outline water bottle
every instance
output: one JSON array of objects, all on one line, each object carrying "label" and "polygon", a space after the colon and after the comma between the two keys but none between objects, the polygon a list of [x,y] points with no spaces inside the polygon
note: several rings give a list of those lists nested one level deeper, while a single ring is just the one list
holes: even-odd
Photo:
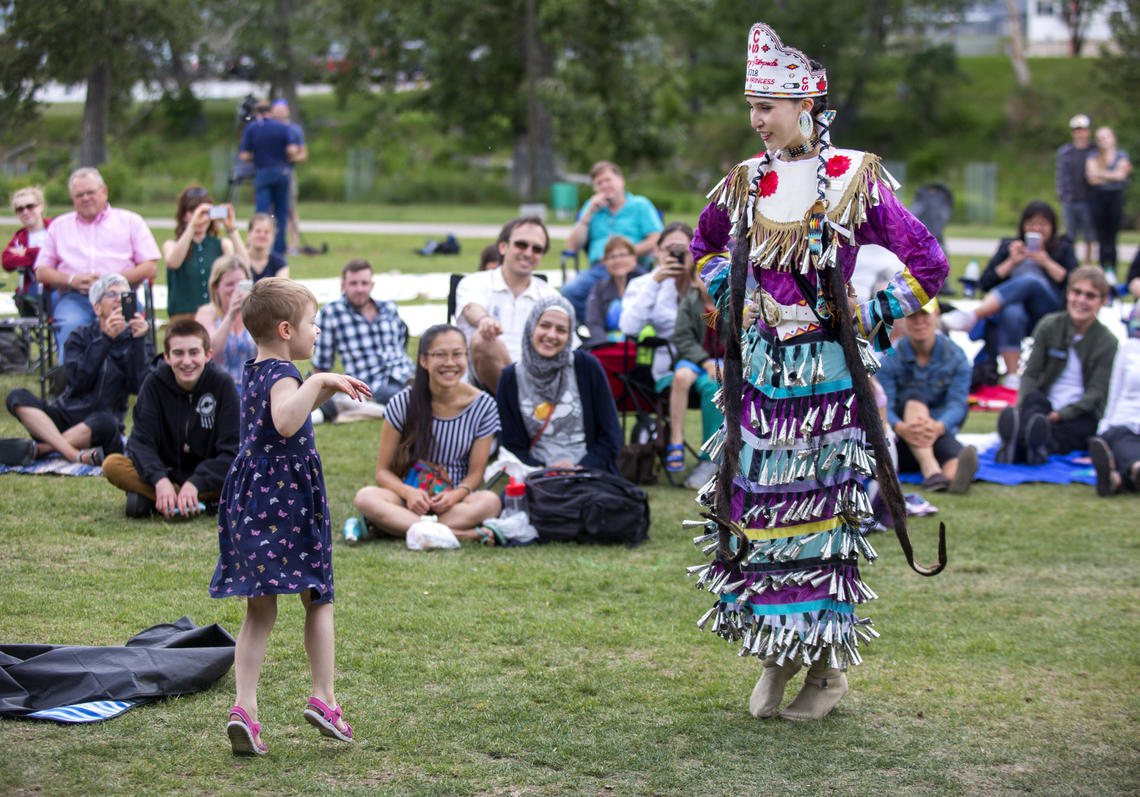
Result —
[{"label": "water bottle", "polygon": [[975,259],[971,259],[967,265],[964,274],[959,280],[962,284],[964,298],[974,298],[977,292],[977,286],[981,276],[980,263]]},{"label": "water bottle", "polygon": [[515,514],[527,515],[526,500],[526,488],[525,483],[517,481],[512,477],[504,492],[503,507],[500,517],[505,518]]}]

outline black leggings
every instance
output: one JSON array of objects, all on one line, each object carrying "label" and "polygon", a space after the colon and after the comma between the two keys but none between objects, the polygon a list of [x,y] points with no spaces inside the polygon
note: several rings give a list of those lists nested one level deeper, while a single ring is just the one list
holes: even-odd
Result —
[{"label": "black leggings", "polygon": [[81,423],[87,424],[91,431],[91,447],[100,447],[107,453],[122,453],[123,449],[121,420],[114,414],[109,412],[93,412],[83,417],[79,417],[55,405],[45,403],[27,389],[17,387],[8,394],[5,404],[10,413],[15,416],[17,407],[27,406],[42,410],[61,432]]},{"label": "black leggings", "polygon": [[[1075,450],[1087,450],[1089,438],[1096,434],[1097,419],[1088,412],[1071,419],[1047,424],[1048,434],[1046,441],[1046,448],[1049,454],[1063,455]],[[1021,440],[1017,441],[1019,455],[1014,462],[1025,462],[1024,432],[1031,417],[1035,415],[1048,415],[1054,409],[1045,393],[1041,391],[1032,391],[1022,398],[1020,410],[1021,416]]]},{"label": "black leggings", "polygon": [[1089,191],[1091,216],[1098,242],[1100,265],[1106,270],[1115,272],[1117,265],[1117,255],[1116,242],[1122,219],[1124,195],[1123,190],[1101,190],[1093,189]]},{"label": "black leggings", "polygon": [[1135,490],[1140,489],[1140,485],[1133,483],[1130,474],[1132,466],[1140,459],[1140,437],[1125,426],[1113,426],[1106,430],[1101,436],[1109,446],[1113,455],[1116,470],[1122,478],[1122,482],[1125,487]]}]

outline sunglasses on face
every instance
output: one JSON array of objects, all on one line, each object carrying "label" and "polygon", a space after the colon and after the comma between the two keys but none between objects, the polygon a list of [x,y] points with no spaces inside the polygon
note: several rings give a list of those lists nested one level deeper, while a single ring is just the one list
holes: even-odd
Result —
[{"label": "sunglasses on face", "polygon": [[540,255],[544,253],[545,247],[534,243],[521,240],[514,240],[509,243],[520,253],[526,252],[528,247],[533,254]]},{"label": "sunglasses on face", "polygon": [[38,207],[38,203],[30,203],[32,204],[20,205],[14,206],[14,211],[17,213],[22,213],[34,209]]},{"label": "sunglasses on face", "polygon": [[185,195],[187,199],[195,199],[208,196],[208,191],[204,188],[193,188],[188,190]]}]

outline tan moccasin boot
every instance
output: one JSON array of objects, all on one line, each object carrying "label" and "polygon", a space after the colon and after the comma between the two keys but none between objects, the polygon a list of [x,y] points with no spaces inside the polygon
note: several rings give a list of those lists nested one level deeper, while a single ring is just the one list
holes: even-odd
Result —
[{"label": "tan moccasin boot", "polygon": [[762,674],[755,686],[749,701],[749,709],[752,716],[758,718],[767,718],[776,714],[782,701],[787,683],[802,667],[802,662],[789,660],[783,665],[778,665],[776,656],[769,656],[764,660]]},{"label": "tan moccasin boot", "polygon": [[826,660],[821,659],[810,667],[806,676],[804,685],[799,693],[793,700],[779,715],[783,719],[796,721],[817,720],[826,716],[846,693],[848,688],[845,675],[841,670],[829,666]]}]

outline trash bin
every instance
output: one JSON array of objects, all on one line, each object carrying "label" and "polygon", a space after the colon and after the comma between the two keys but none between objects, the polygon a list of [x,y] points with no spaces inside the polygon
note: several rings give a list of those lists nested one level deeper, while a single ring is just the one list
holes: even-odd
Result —
[{"label": "trash bin", "polygon": [[578,204],[578,187],[575,183],[554,183],[551,187],[551,205],[554,211],[554,217],[558,220],[564,220],[573,218],[577,210]]}]

